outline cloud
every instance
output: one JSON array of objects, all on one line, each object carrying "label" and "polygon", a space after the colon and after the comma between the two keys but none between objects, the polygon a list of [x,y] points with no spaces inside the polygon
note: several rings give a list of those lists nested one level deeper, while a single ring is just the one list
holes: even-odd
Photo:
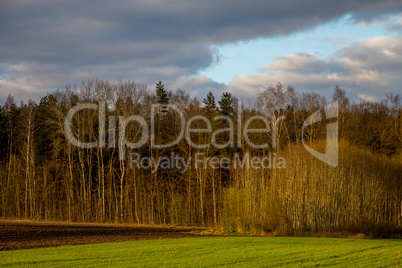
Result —
[{"label": "cloud", "polygon": [[315,91],[329,98],[330,98],[336,85],[338,85],[346,90],[351,99],[375,100],[383,98],[387,92],[393,92],[402,95],[402,77],[399,72],[402,68],[402,37],[393,38],[389,37],[374,37],[369,39],[360,40],[340,49],[327,58],[323,59],[316,55],[311,53],[297,53],[280,57],[274,62],[265,66],[261,73],[236,77],[228,86],[233,91],[239,94],[248,95],[250,94],[255,95],[269,85],[275,85],[278,81],[285,85],[290,84],[300,91]]},{"label": "cloud", "polygon": [[198,72],[220,60],[221,56],[214,46],[262,37],[270,37],[289,34],[311,28],[350,13],[355,20],[366,20],[375,15],[402,12],[402,5],[396,0],[374,1],[347,0],[327,2],[316,0],[301,1],[297,0],[271,1],[256,0],[240,1],[207,0],[203,1],[188,0],[116,1],[87,1],[69,0],[61,1],[45,0],[31,1],[25,0],[17,1],[5,0],[0,3],[0,64],[10,71],[0,71],[1,86],[2,96],[11,93],[18,99],[37,91],[46,92],[67,83],[79,82],[84,79],[98,78],[119,79],[133,79],[140,83],[153,84],[157,81],[161,80],[167,83],[178,84],[186,77],[197,76]]},{"label": "cloud", "polygon": [[395,31],[400,33],[401,35],[402,31],[402,12],[395,16],[391,17],[391,19],[385,23],[385,28],[391,31]]},{"label": "cloud", "polygon": [[364,101],[371,102],[375,102],[380,100],[377,97],[373,96],[369,96],[363,93],[359,93],[357,94],[358,98],[359,98]]},{"label": "cloud", "polygon": [[168,86],[174,89],[179,88],[189,93],[193,96],[199,97],[201,99],[205,97],[208,92],[213,92],[216,97],[220,96],[226,88],[226,85],[219,83],[215,81],[210,78],[203,75],[196,75],[192,76],[183,77],[178,79]]}]

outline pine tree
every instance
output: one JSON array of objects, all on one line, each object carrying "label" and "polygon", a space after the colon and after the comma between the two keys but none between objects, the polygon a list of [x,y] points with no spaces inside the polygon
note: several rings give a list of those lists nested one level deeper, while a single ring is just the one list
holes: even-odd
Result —
[{"label": "pine tree", "polygon": [[1,106],[0,109],[0,161],[6,161],[6,157],[8,152],[8,136],[9,138],[8,130],[9,132],[8,124],[7,115],[3,108]]},{"label": "pine tree", "polygon": [[208,114],[213,114],[216,110],[215,98],[212,92],[209,92],[206,97],[206,98],[203,99],[203,103],[206,105],[205,108]]},{"label": "pine tree", "polygon": [[159,103],[161,107],[161,111],[164,113],[167,113],[167,107],[169,103],[169,99],[164,88],[164,86],[160,80],[157,84],[156,82],[156,92],[158,99],[157,98],[157,103]]},{"label": "pine tree", "polygon": [[231,93],[227,92],[224,92],[222,96],[220,101],[218,102],[220,106],[221,113],[226,116],[230,116],[234,111],[233,104],[233,99]]},{"label": "pine tree", "polygon": [[51,134],[54,130],[51,125],[50,127],[49,120],[55,115],[50,112],[51,108],[51,105],[55,105],[56,99],[51,93],[41,99],[39,105],[37,105],[37,116],[36,114],[38,128],[36,132],[35,147],[37,151],[37,160],[40,164],[51,158],[50,152],[51,142]]}]

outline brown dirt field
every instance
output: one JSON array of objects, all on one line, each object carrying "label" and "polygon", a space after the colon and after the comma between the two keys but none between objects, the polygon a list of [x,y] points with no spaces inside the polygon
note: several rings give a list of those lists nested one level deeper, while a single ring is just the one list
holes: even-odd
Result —
[{"label": "brown dirt field", "polygon": [[112,242],[136,240],[153,239],[178,238],[195,237],[200,236],[189,232],[197,230],[205,230],[201,228],[175,227],[166,227],[139,225],[105,224],[92,224],[49,222],[19,221],[0,220],[0,251],[45,247],[51,247],[65,245],[73,245]]}]

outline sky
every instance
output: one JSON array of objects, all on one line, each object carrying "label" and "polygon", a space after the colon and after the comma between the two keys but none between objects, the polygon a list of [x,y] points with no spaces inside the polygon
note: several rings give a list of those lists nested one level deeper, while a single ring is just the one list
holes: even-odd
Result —
[{"label": "sky", "polygon": [[226,90],[241,99],[253,98],[269,86],[279,83],[293,86],[297,92],[317,92],[330,100],[336,85],[345,90],[348,97],[354,101],[376,101],[384,99],[389,91],[402,96],[402,1],[396,0],[342,0],[334,1],[312,0],[286,0],[278,1],[256,0],[243,1],[211,0],[198,1],[188,0],[119,0],[115,1],[95,0],[80,1],[76,0],[0,0],[0,104],[4,103],[10,93],[17,101],[31,99],[38,101],[47,94],[68,84],[79,84],[90,79],[104,79],[113,81],[132,80],[140,84],[146,84],[150,91],[155,90],[155,83],[161,80],[168,90],[181,89],[201,99],[211,90],[218,98]]}]

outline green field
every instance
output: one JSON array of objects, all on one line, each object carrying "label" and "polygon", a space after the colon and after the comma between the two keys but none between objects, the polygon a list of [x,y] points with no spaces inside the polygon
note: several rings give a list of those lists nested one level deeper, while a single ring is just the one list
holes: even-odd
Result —
[{"label": "green field", "polygon": [[330,266],[349,267],[397,267],[398,251],[402,246],[402,240],[337,239],[329,238],[300,238],[278,237],[206,237],[204,238],[195,238],[156,240],[148,240],[75,246],[64,246],[53,248],[34,249],[0,252],[0,266],[15,266],[68,267],[109,266],[118,267],[137,266],[146,267],[165,266],[172,267],[201,267],[220,266],[243,267],[281,267],[285,266],[308,267],[314,267],[314,260],[317,255],[316,267]]}]

